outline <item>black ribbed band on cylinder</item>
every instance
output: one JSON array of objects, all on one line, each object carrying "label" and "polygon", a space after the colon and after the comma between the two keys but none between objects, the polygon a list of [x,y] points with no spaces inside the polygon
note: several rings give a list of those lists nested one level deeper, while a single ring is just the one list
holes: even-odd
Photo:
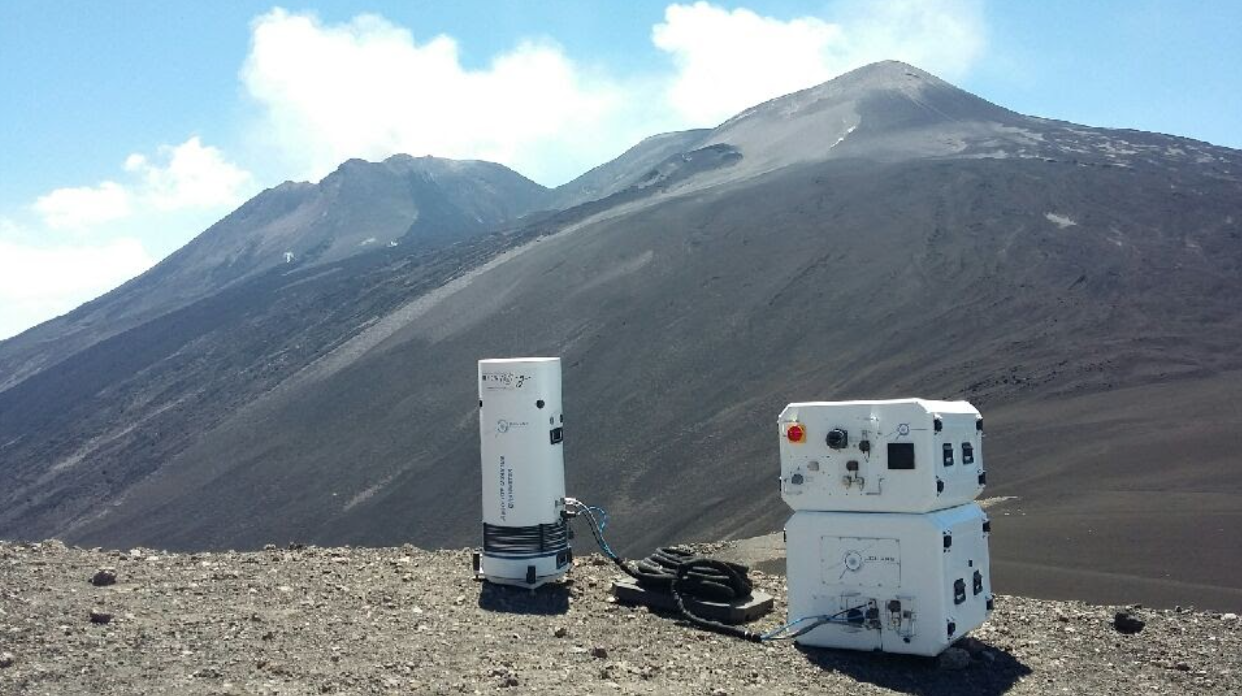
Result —
[{"label": "black ribbed band on cylinder", "polygon": [[553,523],[525,526],[500,526],[483,523],[483,546],[485,554],[493,555],[538,554],[561,551],[569,547],[568,527],[564,520]]}]

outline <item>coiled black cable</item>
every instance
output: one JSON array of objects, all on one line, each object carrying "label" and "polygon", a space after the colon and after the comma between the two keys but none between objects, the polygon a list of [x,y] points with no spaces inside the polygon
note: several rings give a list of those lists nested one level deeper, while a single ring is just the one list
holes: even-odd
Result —
[{"label": "coiled black cable", "polygon": [[748,576],[749,568],[743,565],[700,556],[691,552],[673,547],[662,547],[652,554],[631,564],[615,554],[603,537],[601,524],[596,520],[593,508],[574,501],[566,503],[571,515],[583,514],[588,518],[592,534],[601,548],[614,564],[648,590],[666,592],[672,595],[685,619],[705,629],[755,642],[761,642],[762,634],[697,616],[686,607],[684,597],[689,596],[707,601],[728,602],[750,597],[753,587]]},{"label": "coiled black cable", "polygon": [[[698,616],[687,609],[682,595],[697,596],[708,601],[728,601],[749,597],[753,587],[749,579],[747,566],[699,556],[676,547],[664,547],[631,565],[612,551],[602,532],[608,518],[602,508],[586,505],[575,499],[566,498],[566,519],[583,515],[589,520],[591,533],[606,556],[622,571],[649,589],[671,593],[684,618],[705,629],[756,643],[781,640],[794,640],[825,624],[858,625],[855,621],[839,618],[866,609],[865,605],[850,607],[830,615],[812,615],[793,620],[766,633],[758,633]],[[594,512],[599,512],[602,519],[597,519]]]},{"label": "coiled black cable", "polygon": [[753,586],[748,577],[748,568],[743,565],[702,557],[689,551],[675,547],[661,547],[652,554],[633,563],[633,576],[642,587],[667,592],[676,584],[680,592],[711,601],[728,602],[750,596]]}]

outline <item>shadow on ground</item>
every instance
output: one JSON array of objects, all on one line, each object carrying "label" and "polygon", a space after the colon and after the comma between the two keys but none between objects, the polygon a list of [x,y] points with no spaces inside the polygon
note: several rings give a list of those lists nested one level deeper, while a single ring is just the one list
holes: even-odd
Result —
[{"label": "shadow on ground", "polygon": [[940,669],[937,659],[917,656],[862,652],[797,646],[807,660],[825,670],[839,672],[857,680],[895,691],[922,696],[959,696],[966,693],[975,696],[998,696],[1007,692],[1023,677],[1031,673],[1031,669],[1006,652],[994,648],[978,641],[969,666],[959,670]]},{"label": "shadow on ground", "polygon": [[490,583],[483,580],[477,605],[484,610],[516,614],[539,615],[548,615],[565,614],[569,610],[570,586],[568,582],[547,584],[533,590],[527,588]]}]

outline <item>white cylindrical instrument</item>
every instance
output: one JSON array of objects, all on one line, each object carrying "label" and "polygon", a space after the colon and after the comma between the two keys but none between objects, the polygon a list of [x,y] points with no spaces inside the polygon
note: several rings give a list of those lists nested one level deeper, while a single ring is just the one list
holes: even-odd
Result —
[{"label": "white cylindrical instrument", "polygon": [[565,490],[563,451],[563,419],[561,395],[561,366],[559,358],[482,359],[478,364],[478,372],[482,482],[483,543],[479,572],[487,581],[536,587],[567,572],[572,561],[564,512]]}]

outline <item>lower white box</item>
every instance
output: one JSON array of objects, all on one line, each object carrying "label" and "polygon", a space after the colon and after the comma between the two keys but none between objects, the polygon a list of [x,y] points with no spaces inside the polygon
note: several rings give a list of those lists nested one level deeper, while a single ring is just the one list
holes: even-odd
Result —
[{"label": "lower white box", "polygon": [[823,615],[833,619],[797,639],[802,645],[934,656],[985,621],[992,607],[988,545],[990,526],[985,513],[976,503],[970,503],[939,511],[919,514],[867,512],[797,511],[786,524],[787,577],[790,621]]}]

